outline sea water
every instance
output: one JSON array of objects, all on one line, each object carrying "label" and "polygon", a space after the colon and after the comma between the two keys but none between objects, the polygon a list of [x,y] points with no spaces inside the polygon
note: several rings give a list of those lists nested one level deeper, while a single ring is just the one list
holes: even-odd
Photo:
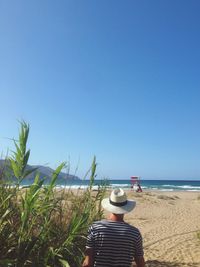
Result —
[{"label": "sea water", "polygon": [[[200,180],[149,180],[145,180],[141,179],[140,184],[143,190],[150,190],[171,191],[199,191],[200,193]],[[131,181],[126,179],[120,179],[122,180],[116,179],[117,180],[109,179],[105,180],[95,180],[94,185],[94,189],[99,187],[99,185],[104,184],[109,188],[114,189],[112,188],[120,187],[124,189],[130,189],[131,187]],[[58,181],[57,186],[58,187],[69,188],[69,187],[73,189],[81,188],[83,189],[88,187],[90,182],[88,181],[90,180],[73,180],[75,181],[70,181],[59,183]]]}]

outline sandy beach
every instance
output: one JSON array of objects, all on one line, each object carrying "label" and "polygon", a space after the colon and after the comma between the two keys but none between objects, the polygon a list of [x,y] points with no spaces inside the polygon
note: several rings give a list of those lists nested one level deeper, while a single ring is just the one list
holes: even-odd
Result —
[{"label": "sandy beach", "polygon": [[128,198],[132,198],[137,201],[137,205],[134,211],[126,215],[126,221],[139,228],[143,236],[145,257],[147,267],[200,267],[200,239],[197,238],[197,232],[200,231],[200,193],[196,192],[150,192],[136,193],[129,191],[127,191]]},{"label": "sandy beach", "polygon": [[152,192],[134,193],[128,190],[127,194],[129,198],[134,198],[137,202],[137,206],[134,211],[126,216],[126,220],[131,224],[139,228],[143,236],[144,242],[145,259],[147,263],[147,267],[161,266],[166,267],[200,267],[200,241],[197,237],[197,231],[200,230],[200,193],[196,192]]}]

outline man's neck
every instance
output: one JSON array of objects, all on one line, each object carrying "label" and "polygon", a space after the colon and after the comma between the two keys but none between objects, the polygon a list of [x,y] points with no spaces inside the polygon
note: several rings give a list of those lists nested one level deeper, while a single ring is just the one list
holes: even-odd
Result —
[{"label": "man's neck", "polygon": [[113,214],[111,213],[108,217],[108,219],[113,221],[124,222],[124,214]]}]

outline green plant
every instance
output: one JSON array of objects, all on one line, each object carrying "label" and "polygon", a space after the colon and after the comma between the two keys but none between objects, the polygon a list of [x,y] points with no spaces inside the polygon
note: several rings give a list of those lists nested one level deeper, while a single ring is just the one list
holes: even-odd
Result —
[{"label": "green plant", "polygon": [[[29,187],[25,188],[20,187],[21,182],[32,172],[37,169],[28,169],[28,161],[31,149],[27,150],[27,143],[29,132],[29,125],[24,122],[20,124],[19,140],[14,142],[16,151],[12,153],[11,157],[7,159],[7,164],[3,170],[0,189],[0,266],[13,266],[20,267],[24,266],[57,267],[73,267],[80,266],[82,260],[85,247],[85,239],[88,228],[92,221],[100,219],[103,216],[100,204],[105,192],[105,185],[99,186],[98,190],[94,192],[92,189],[95,182],[96,172],[96,158],[94,157],[90,170],[90,183],[88,189],[84,191],[79,190],[73,191],[69,189],[59,192],[56,188],[56,183],[60,172],[67,163],[61,163],[52,175],[51,180],[46,186],[45,179],[40,179],[39,173],[36,174],[34,181]],[[14,183],[9,182],[8,176],[17,179]]]},{"label": "green plant", "polygon": [[31,173],[35,171],[38,168],[28,170],[27,167],[28,160],[30,155],[30,149],[28,150],[26,149],[29,132],[29,125],[24,122],[21,122],[21,128],[19,134],[19,138],[18,143],[15,139],[14,141],[13,139],[16,150],[17,151],[13,151],[13,155],[9,158],[12,171],[13,171],[14,176],[17,180],[17,187],[21,183],[23,179]]}]

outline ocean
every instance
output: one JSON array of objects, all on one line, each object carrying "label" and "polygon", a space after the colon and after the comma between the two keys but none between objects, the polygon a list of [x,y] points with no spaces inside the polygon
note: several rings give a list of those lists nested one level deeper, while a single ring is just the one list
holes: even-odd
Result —
[{"label": "ocean", "polygon": [[[171,191],[199,191],[200,193],[200,180],[195,180],[197,181],[191,180],[146,180],[140,179],[140,184],[143,190],[150,190]],[[98,187],[99,184],[106,183],[106,187],[113,188],[120,187],[124,189],[129,189],[131,188],[131,184],[130,180],[120,179],[122,180],[116,179],[118,180],[105,180],[107,181],[99,180],[95,180],[95,184],[94,189]],[[57,187],[65,188],[69,188],[70,186],[72,189],[83,188],[81,189],[87,188],[89,184],[89,180],[75,180],[77,181],[72,181],[62,184],[64,183],[59,183],[58,182]]]}]

